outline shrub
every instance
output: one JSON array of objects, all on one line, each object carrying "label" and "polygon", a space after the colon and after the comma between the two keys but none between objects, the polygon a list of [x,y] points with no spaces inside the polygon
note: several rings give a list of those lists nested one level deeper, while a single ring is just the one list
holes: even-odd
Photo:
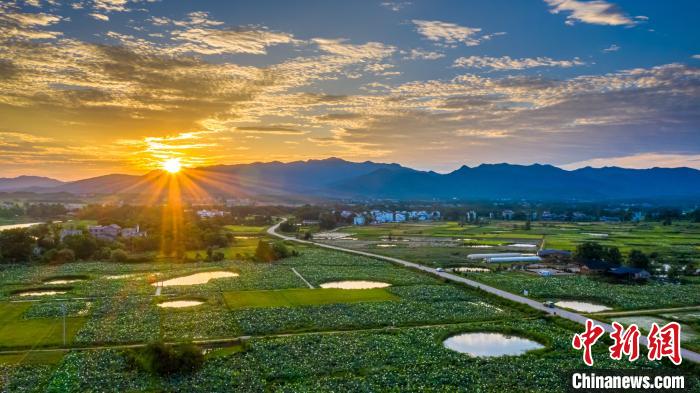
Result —
[{"label": "shrub", "polygon": [[259,240],[255,255],[255,260],[262,262],[270,262],[291,256],[295,256],[299,253],[293,248],[289,247],[281,241],[275,243],[271,245],[270,243],[264,240]]},{"label": "shrub", "polygon": [[110,260],[114,262],[125,262],[129,259],[128,255],[125,251],[120,249],[117,249],[112,251],[110,256]]},{"label": "shrub", "polygon": [[50,262],[60,263],[64,263],[71,262],[75,260],[75,255],[73,251],[69,249],[63,249],[56,251],[56,252],[52,261]]},{"label": "shrub", "polygon": [[128,351],[128,356],[133,363],[140,368],[152,374],[159,375],[169,375],[179,373],[185,373],[194,371],[201,367],[204,361],[204,357],[200,349],[196,346],[192,344],[187,344],[176,346],[167,345],[161,342],[151,343],[144,347]]}]

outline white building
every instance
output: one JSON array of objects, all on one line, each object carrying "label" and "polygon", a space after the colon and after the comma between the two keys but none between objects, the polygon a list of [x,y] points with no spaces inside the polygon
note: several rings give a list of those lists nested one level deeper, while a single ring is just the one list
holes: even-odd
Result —
[{"label": "white building", "polygon": [[111,224],[104,226],[100,225],[94,226],[89,226],[88,231],[92,236],[99,239],[108,240],[115,240],[119,235],[121,231],[121,227],[116,224]]},{"label": "white building", "polygon": [[[514,212],[511,210],[506,210],[502,211],[502,218],[506,220],[512,220],[514,215]],[[544,216],[544,213],[543,214]]]},{"label": "white building", "polygon": [[63,241],[65,237],[72,236],[79,236],[83,234],[83,231],[78,229],[62,229],[59,235],[61,243]]},{"label": "white building", "polygon": [[362,215],[356,215],[353,219],[353,224],[356,225],[365,225],[366,221],[364,216]]},{"label": "white building", "polygon": [[141,232],[140,230],[140,226],[137,224],[135,227],[131,228],[123,228],[121,231],[121,236],[124,238],[129,238],[142,237],[146,236],[146,232]]},{"label": "white building", "polygon": [[205,210],[199,210],[196,212],[199,217],[203,219],[205,218],[222,217],[227,213],[225,211],[215,210],[209,210],[203,209]]}]

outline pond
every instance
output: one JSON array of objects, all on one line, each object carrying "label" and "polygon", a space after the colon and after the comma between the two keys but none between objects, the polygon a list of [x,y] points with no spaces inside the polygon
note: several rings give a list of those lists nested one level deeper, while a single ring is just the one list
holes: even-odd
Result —
[{"label": "pond", "polygon": [[592,313],[604,311],[611,310],[612,308],[602,305],[592,303],[577,301],[559,301],[554,304],[558,307],[565,308],[573,310],[580,312],[588,312]]},{"label": "pond", "polygon": [[18,224],[4,225],[0,225],[0,231],[2,231],[12,229],[24,228],[28,228],[32,226],[42,224],[40,223],[26,223],[22,224]]},{"label": "pond", "polygon": [[29,290],[30,291],[20,292],[16,293],[17,295],[25,297],[32,296],[47,296],[63,294],[67,293],[67,291],[59,291],[49,290],[45,291]]},{"label": "pond", "polygon": [[508,245],[509,247],[520,248],[534,248],[538,246],[535,244],[517,243]]},{"label": "pond", "polygon": [[103,278],[110,280],[114,280],[123,279],[134,277],[138,275],[139,274],[121,274],[117,275],[112,275],[104,276]]},{"label": "pond", "polygon": [[196,300],[177,300],[173,301],[168,301],[156,304],[158,307],[167,308],[181,308],[197,306],[203,304],[203,302]]},{"label": "pond", "polygon": [[192,274],[187,276],[179,277],[150,284],[154,286],[169,286],[192,285],[206,284],[208,282],[212,279],[236,277],[240,276],[236,273],[225,271],[214,271],[210,272],[205,272]]},{"label": "pond", "polygon": [[485,357],[514,356],[521,355],[529,351],[544,348],[541,344],[531,340],[519,337],[506,335],[499,333],[465,333],[447,338],[443,343],[446,348],[476,357]]},{"label": "pond", "polygon": [[381,282],[367,281],[358,280],[354,281],[341,281],[324,283],[319,286],[325,288],[350,289],[362,289],[385,288],[391,286],[391,284]]},{"label": "pond", "polygon": [[44,285],[60,285],[73,283],[77,282],[84,281],[84,279],[54,279],[52,280],[44,281]]}]

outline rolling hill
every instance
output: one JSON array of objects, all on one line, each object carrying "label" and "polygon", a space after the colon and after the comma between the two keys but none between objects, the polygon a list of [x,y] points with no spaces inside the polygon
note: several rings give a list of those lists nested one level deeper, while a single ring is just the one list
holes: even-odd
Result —
[{"label": "rolling hill", "polygon": [[[579,200],[693,198],[700,198],[700,171],[688,168],[627,169],[614,167],[598,168],[584,168],[570,171],[549,165],[484,164],[474,167],[465,166],[446,174],[416,170],[399,165],[369,162],[352,162],[334,158],[320,160],[299,161],[287,163],[275,162],[216,166],[188,169],[177,176],[176,186],[189,198],[204,195],[245,197],[256,196],[311,196],[319,198],[391,199],[406,200],[461,199],[502,199]],[[159,170],[141,176],[113,174],[66,183],[44,178],[28,179],[0,179],[0,191],[7,187],[14,191],[31,190],[38,192],[67,192],[75,194],[147,194],[151,196],[166,195],[172,189],[169,182],[172,178]]]}]

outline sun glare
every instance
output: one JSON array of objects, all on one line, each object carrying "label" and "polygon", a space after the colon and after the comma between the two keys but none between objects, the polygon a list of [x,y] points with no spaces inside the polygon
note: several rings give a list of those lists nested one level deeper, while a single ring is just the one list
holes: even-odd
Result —
[{"label": "sun glare", "polygon": [[180,163],[179,159],[174,158],[166,160],[162,164],[162,166],[164,170],[170,173],[176,173],[180,171],[182,167],[181,163]]}]

